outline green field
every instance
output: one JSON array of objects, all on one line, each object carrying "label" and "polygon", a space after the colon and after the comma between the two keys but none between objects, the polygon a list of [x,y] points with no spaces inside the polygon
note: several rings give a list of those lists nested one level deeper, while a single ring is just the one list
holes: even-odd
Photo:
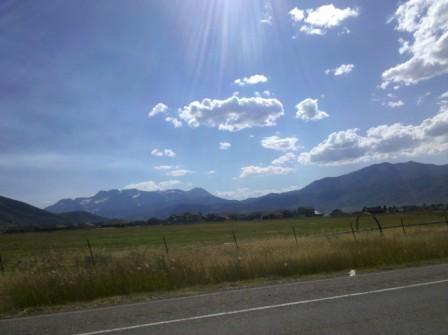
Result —
[{"label": "green field", "polygon": [[[350,231],[350,223],[354,221],[353,217],[330,218],[321,217],[258,221],[246,221],[205,224],[117,228],[0,235],[0,252],[3,262],[4,272],[0,274],[0,313],[16,313],[28,308],[64,304],[133,294],[168,291],[204,285],[210,285],[265,278],[277,278],[343,271],[353,268],[357,269],[396,265],[444,259],[448,258],[448,227],[443,214],[426,212],[406,215],[393,214],[378,216],[383,227],[398,226],[403,218],[405,225],[438,221],[442,224],[406,228],[406,234],[401,228],[384,230],[383,236],[376,230],[356,234],[356,240]],[[372,218],[362,217],[360,229],[377,228]],[[93,248],[91,255],[87,246],[87,239]],[[163,241],[165,237],[168,247],[167,254]],[[348,234],[334,234],[348,231]]]},{"label": "green field", "polygon": [[[298,236],[321,234],[330,234],[335,232],[350,231],[350,223],[354,222],[354,217],[342,217],[338,218],[324,217],[313,217],[311,218],[299,218],[276,220],[254,221],[230,221],[219,223],[206,223],[183,225],[169,225],[121,228],[111,228],[15,234],[8,234],[0,235],[0,253],[6,261],[19,258],[34,257],[47,254],[48,252],[71,251],[87,253],[86,240],[89,240],[94,249],[100,249],[104,251],[128,250],[134,248],[162,248],[164,235],[169,247],[174,248],[187,245],[231,243],[233,239],[232,232],[237,236],[238,240],[253,240],[268,239],[278,237],[289,237],[293,239],[293,226]],[[378,215],[378,218],[383,226],[399,225],[402,217],[405,224],[411,224],[428,222],[445,219],[445,215],[440,213],[422,212],[424,213]],[[360,229],[377,227],[373,220],[368,217],[362,217]]]}]

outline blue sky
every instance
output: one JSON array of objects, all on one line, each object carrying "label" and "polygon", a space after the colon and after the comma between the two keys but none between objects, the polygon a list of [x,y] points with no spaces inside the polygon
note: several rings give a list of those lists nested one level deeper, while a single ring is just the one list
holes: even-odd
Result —
[{"label": "blue sky", "polygon": [[448,0],[370,1],[298,1],[217,0],[129,1],[5,0],[0,3],[0,194],[44,207],[62,198],[88,196],[100,190],[136,187],[147,190],[201,187],[226,198],[240,198],[299,188],[318,178],[339,175],[376,162],[414,160],[439,164],[448,163]]}]

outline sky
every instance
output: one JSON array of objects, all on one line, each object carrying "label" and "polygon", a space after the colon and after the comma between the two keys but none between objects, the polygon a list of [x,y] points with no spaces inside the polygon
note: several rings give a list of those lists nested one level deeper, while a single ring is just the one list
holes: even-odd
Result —
[{"label": "sky", "polygon": [[101,190],[133,188],[149,190],[204,188],[221,197],[239,199],[301,188],[319,178],[344,174],[374,163],[413,161],[438,164],[448,164],[448,0],[369,1],[249,0],[172,0],[168,1],[86,0],[2,0],[0,6],[0,194],[44,208],[62,198],[89,196]]}]

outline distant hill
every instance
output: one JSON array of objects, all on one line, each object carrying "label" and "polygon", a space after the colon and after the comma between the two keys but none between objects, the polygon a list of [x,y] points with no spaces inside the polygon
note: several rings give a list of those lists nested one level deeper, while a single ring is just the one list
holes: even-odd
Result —
[{"label": "distant hill", "polygon": [[209,213],[265,211],[280,209],[290,209],[302,206],[311,206],[323,212],[329,212],[336,208],[346,211],[358,210],[366,206],[387,205],[407,205],[428,203],[448,203],[448,165],[423,164],[414,162],[398,163],[399,164],[384,163],[372,165],[345,175],[320,179],[299,190],[276,194],[270,194],[257,198],[252,198],[241,201],[223,199],[215,196],[200,188],[195,188],[189,191],[175,190],[148,192],[133,189],[129,190],[121,190],[101,191],[92,197],[88,197],[73,199],[64,199],[46,209],[51,212],[60,213],[71,211],[84,211],[109,218],[146,219],[150,217],[164,218],[173,214],[185,212],[196,212]]},{"label": "distant hill", "polygon": [[388,163],[375,164],[348,174],[337,177],[327,177],[314,182],[300,190],[277,194],[272,194],[243,201],[244,207],[249,210],[274,209],[281,207],[290,208],[300,206],[312,206],[319,210],[327,212],[337,208],[346,211],[358,210],[366,206],[387,205],[407,205],[428,203],[448,203],[448,165],[439,166],[431,164],[424,164],[412,162],[394,164]]},{"label": "distant hill", "polygon": [[200,188],[195,188],[189,191],[177,190],[156,191],[150,192],[135,190],[137,189],[101,191],[92,197],[88,197],[72,199],[64,199],[45,209],[53,213],[63,213],[69,211],[84,211],[110,218],[141,219],[146,219],[152,217],[164,218],[176,213],[191,212],[201,212],[205,213],[232,210],[239,207],[239,201],[222,199],[211,194],[205,190]]},{"label": "distant hill", "polygon": [[44,228],[68,226],[68,222],[63,218],[59,216],[37,208],[22,202],[0,196],[0,231],[4,231],[13,228],[25,229],[26,230],[39,227]]},{"label": "distant hill", "polygon": [[72,227],[78,227],[91,225],[100,222],[104,222],[108,220],[104,218],[97,216],[87,212],[71,212],[58,215],[49,212],[32,206],[23,202],[0,196],[0,232],[5,231],[15,231],[20,230],[24,231],[37,230],[59,229]]}]

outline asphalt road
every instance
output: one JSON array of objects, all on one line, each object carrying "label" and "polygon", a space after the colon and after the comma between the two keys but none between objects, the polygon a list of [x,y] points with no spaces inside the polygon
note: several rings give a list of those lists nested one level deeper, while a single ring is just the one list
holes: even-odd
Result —
[{"label": "asphalt road", "polygon": [[277,334],[354,334],[359,335],[376,334],[444,334],[448,334],[448,264],[379,272],[321,280],[291,283],[287,284],[226,290],[208,294],[160,300],[81,311],[6,320],[0,320],[0,335],[37,334],[51,335],[56,334],[90,335],[111,334],[159,334],[163,335],[190,334],[198,335],[223,334]]}]

